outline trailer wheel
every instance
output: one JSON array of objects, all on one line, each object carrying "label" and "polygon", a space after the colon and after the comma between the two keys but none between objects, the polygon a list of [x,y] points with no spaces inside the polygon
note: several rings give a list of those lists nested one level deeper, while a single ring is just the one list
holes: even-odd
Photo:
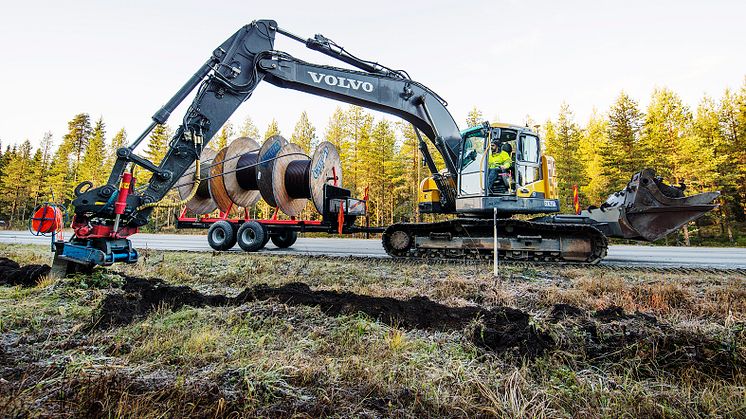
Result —
[{"label": "trailer wheel", "polygon": [[259,250],[264,246],[265,234],[264,227],[259,223],[255,221],[249,221],[242,224],[237,233],[237,241],[242,250],[249,252],[254,252]]},{"label": "trailer wheel", "polygon": [[277,234],[271,236],[271,240],[273,244],[279,248],[287,248],[291,246],[296,242],[298,235],[296,231],[286,230],[281,233]]},{"label": "trailer wheel", "polygon": [[216,222],[209,228],[207,236],[209,245],[215,250],[220,251],[230,250],[236,243],[237,237],[235,228],[230,222],[223,220]]}]

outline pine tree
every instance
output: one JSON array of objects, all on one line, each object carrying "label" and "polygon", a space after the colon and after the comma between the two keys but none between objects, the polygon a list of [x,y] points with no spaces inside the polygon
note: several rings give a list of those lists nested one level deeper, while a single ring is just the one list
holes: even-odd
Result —
[{"label": "pine tree", "polygon": [[210,147],[217,151],[218,151],[227,146],[232,139],[234,135],[233,125],[230,121],[226,121],[226,122],[223,126],[219,132],[210,142]]},{"label": "pine tree", "polygon": [[466,122],[466,127],[468,128],[480,125],[484,122],[484,117],[482,111],[475,106],[474,105],[467,115]]},{"label": "pine tree", "polygon": [[645,120],[639,148],[644,166],[654,168],[658,174],[677,183],[685,180],[686,166],[693,164],[697,156],[697,150],[693,148],[691,132],[692,115],[688,108],[674,92],[666,88],[654,90]]},{"label": "pine tree", "polygon": [[721,167],[721,174],[725,175],[732,183],[732,187],[723,191],[730,208],[730,212],[737,221],[743,222],[746,218],[746,173],[746,125],[746,87],[739,93],[734,93],[727,88],[720,103],[720,126],[723,137],[722,147],[717,151],[727,159]]},{"label": "pine tree", "polygon": [[371,132],[373,124],[373,118],[371,114],[359,106],[350,106],[346,113],[346,142],[347,148],[343,146],[342,155],[342,160],[343,172],[348,180],[346,187],[355,193],[360,194],[364,193],[364,189],[370,186],[370,175],[373,171],[371,163],[372,156],[371,143]]},{"label": "pine tree", "polygon": [[32,164],[31,153],[32,149],[30,141],[26,140],[18,147],[13,149],[4,169],[4,173],[0,187],[2,194],[0,198],[6,207],[9,215],[9,224],[13,225],[16,221],[25,219],[32,184],[35,184],[33,177],[34,173],[29,170]]},{"label": "pine tree", "polygon": [[145,152],[145,157],[156,165],[159,165],[168,150],[168,145],[171,135],[171,129],[166,125],[157,125],[150,134],[147,148]]},{"label": "pine tree", "polygon": [[89,141],[92,134],[92,129],[89,114],[82,113],[75,116],[72,120],[68,122],[68,132],[63,138],[64,147],[71,155],[71,169],[72,183],[76,185],[82,180],[81,169],[82,159],[85,153]]},{"label": "pine tree", "polygon": [[247,116],[239,132],[239,137],[247,137],[258,141],[260,137],[258,128],[254,124],[250,116]]},{"label": "pine tree", "polygon": [[264,140],[266,140],[275,135],[281,135],[277,121],[273,118],[269,125],[268,126],[267,130],[265,131]]},{"label": "pine tree", "polygon": [[106,168],[112,168],[117,158],[116,153],[118,149],[127,146],[127,134],[124,128],[121,128],[115,135],[112,139],[108,149],[107,156]]},{"label": "pine tree", "polygon": [[605,179],[606,190],[602,191],[602,195],[607,196],[625,187],[633,174],[642,169],[643,160],[638,145],[644,115],[639,111],[637,103],[626,94],[622,92],[615,103],[610,109],[608,119],[608,142],[600,149],[602,173]]},{"label": "pine tree", "polygon": [[582,189],[586,182],[583,163],[580,158],[579,153],[581,134],[580,129],[574,121],[572,112],[567,104],[562,104],[556,123],[547,124],[545,142],[547,154],[554,157],[557,176],[561,208],[565,211],[572,212],[573,204],[573,185],[577,185]]},{"label": "pine tree", "polygon": [[342,108],[338,106],[330,117],[324,136],[325,141],[329,141],[342,153],[343,151],[345,136],[346,116]]},{"label": "pine tree", "polygon": [[81,176],[81,180],[87,180],[92,182],[94,186],[101,186],[106,180],[105,162],[106,154],[105,125],[101,117],[96,123],[86,149],[82,162],[82,166],[80,170]]},{"label": "pine tree", "polygon": [[405,220],[419,222],[418,198],[419,186],[423,177],[429,176],[429,172],[423,167],[419,150],[419,143],[414,131],[413,127],[410,123],[398,122],[397,126],[402,137],[402,141],[397,153],[396,159],[398,163],[399,178],[393,178],[394,188],[393,193],[396,195],[398,204],[393,215],[395,220]]},{"label": "pine tree", "polygon": [[606,199],[604,192],[607,190],[606,179],[602,174],[603,170],[603,165],[601,153],[602,148],[608,143],[608,121],[597,113],[595,108],[582,135],[579,146],[579,159],[584,165],[584,175],[587,186],[580,190],[581,206],[598,205]]},{"label": "pine tree", "polygon": [[316,129],[310,122],[306,111],[302,111],[299,119],[295,126],[294,131],[291,137],[291,142],[292,142],[300,146],[306,154],[310,155],[312,151],[316,146]]}]

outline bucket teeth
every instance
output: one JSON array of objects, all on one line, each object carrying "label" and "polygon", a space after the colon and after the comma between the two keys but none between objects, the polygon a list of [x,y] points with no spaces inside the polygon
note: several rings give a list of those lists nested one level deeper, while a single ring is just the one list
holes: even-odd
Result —
[{"label": "bucket teeth", "polygon": [[688,223],[697,219],[718,206],[713,203],[719,196],[720,192],[709,192],[688,196],[684,195],[684,184],[678,187],[669,185],[663,182],[653,169],[647,168],[634,175],[626,188],[611,195],[598,210],[586,210],[581,214],[600,222],[617,222],[619,227],[613,237],[651,241],[656,241],[677,230]]}]

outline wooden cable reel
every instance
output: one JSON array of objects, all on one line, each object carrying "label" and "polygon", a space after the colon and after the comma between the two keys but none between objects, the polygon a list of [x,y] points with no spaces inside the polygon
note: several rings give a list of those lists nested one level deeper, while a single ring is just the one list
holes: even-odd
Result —
[{"label": "wooden cable reel", "polygon": [[291,217],[299,215],[310,198],[318,212],[323,214],[324,194],[324,184],[329,183],[341,187],[342,183],[340,157],[334,145],[328,142],[322,142],[315,150],[313,158],[309,159],[300,147],[291,143],[283,147],[274,166],[272,174],[273,195],[277,202],[279,208],[286,214]]},{"label": "wooden cable reel", "polygon": [[[324,213],[324,184],[330,184],[342,187],[341,159],[336,148],[331,142],[321,142],[310,159],[298,145],[290,143],[282,136],[276,135],[266,140],[260,148],[255,140],[245,137],[238,138],[217,152],[210,149],[203,150],[200,160],[201,166],[201,181],[196,194],[187,204],[187,209],[197,214],[211,213],[217,208],[226,213],[233,206],[248,208],[256,204],[261,197],[271,206],[280,208],[282,212],[292,217],[298,216],[305,207],[310,199],[319,213]],[[179,180],[179,194],[183,200],[192,191],[194,164]]]},{"label": "wooden cable reel", "polygon": [[232,205],[249,209],[259,201],[260,195],[256,181],[256,173],[259,151],[259,144],[254,140],[247,137],[239,137],[218,152],[210,172],[214,177],[210,179],[210,193],[220,210],[227,213]]},{"label": "wooden cable reel", "polygon": [[[186,204],[186,208],[190,211],[196,214],[207,214],[216,210],[217,206],[210,193],[209,181],[205,180],[201,180],[195,195]],[[180,178],[177,183],[177,189],[181,200],[187,198],[192,191],[194,183],[195,164],[193,163],[190,167]],[[205,179],[209,178],[213,160],[217,153],[208,147],[202,150],[200,157],[200,179]]]},{"label": "wooden cable reel", "polygon": [[259,152],[259,164],[256,171],[256,182],[261,195],[265,202],[272,207],[277,207],[278,205],[274,195],[273,180],[273,172],[275,167],[276,159],[279,155],[283,147],[288,144],[287,140],[278,134],[267,139],[262,145]]}]

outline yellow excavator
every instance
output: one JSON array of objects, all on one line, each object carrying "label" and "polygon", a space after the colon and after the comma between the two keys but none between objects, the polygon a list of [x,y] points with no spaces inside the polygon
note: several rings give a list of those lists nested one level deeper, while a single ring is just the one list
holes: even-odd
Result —
[{"label": "yellow excavator", "polygon": [[[68,240],[55,242],[55,262],[91,267],[119,262],[134,263],[139,256],[128,238],[148,222],[151,212],[193,163],[198,160],[202,150],[241,104],[250,98],[257,85],[263,82],[392,114],[412,124],[419,139],[419,147],[432,176],[423,182],[419,198],[422,213],[455,214],[451,220],[429,223],[398,223],[386,227],[382,237],[384,250],[393,257],[458,258],[483,258],[493,251],[493,224],[498,228],[498,252],[507,259],[595,263],[605,256],[609,237],[655,240],[713,209],[717,192],[685,197],[681,191],[663,184],[650,169],[634,175],[629,185],[598,208],[575,215],[543,215],[560,212],[553,158],[542,154],[539,136],[527,128],[487,123],[461,131],[448,110],[446,101],[426,86],[412,79],[406,72],[357,57],[321,34],[307,39],[280,28],[274,20],[257,20],[239,29],[215,49],[193,76],[153,115],[151,124],[128,146],[120,149],[106,184],[96,187],[85,181],[75,188],[73,228],[75,235]],[[158,165],[135,154],[135,149],[158,124],[165,124],[173,111],[193,92],[194,96],[162,160]],[[281,35],[356,68],[355,70],[306,62],[274,48],[276,35]],[[501,173],[498,182],[491,182],[488,164],[492,145],[510,145],[512,165]],[[338,212],[348,228],[354,222],[349,191],[326,184]],[[135,188],[131,173],[135,167],[150,173],[148,183]],[[443,168],[437,167],[422,136],[425,136],[443,160]],[[541,214],[537,219],[515,219],[516,214]],[[335,222],[337,217],[331,210],[325,217]]]}]

